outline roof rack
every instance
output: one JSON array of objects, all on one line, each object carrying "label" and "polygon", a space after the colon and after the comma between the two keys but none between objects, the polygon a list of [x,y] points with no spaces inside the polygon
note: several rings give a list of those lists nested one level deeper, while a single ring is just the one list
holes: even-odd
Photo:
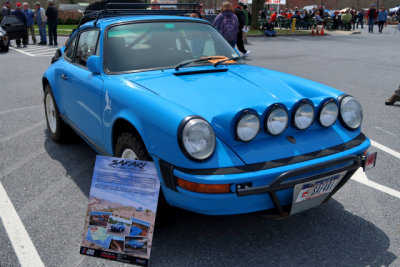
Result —
[{"label": "roof rack", "polygon": [[98,19],[106,17],[111,17],[133,15],[167,15],[182,16],[186,16],[191,13],[195,12],[199,10],[200,4],[198,3],[186,3],[174,4],[144,3],[128,3],[110,2],[105,5],[104,9],[100,10],[85,10],[84,13],[79,22],[78,28],[84,23],[89,22],[87,21],[95,20],[94,24],[97,24]]}]

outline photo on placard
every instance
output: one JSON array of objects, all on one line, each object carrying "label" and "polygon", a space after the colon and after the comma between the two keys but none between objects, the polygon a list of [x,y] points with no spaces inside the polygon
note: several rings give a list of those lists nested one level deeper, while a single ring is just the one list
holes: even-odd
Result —
[{"label": "photo on placard", "polygon": [[147,238],[150,227],[150,223],[145,221],[134,218],[131,218],[132,223],[129,236],[143,236]]},{"label": "photo on placard", "polygon": [[129,254],[138,255],[147,255],[148,243],[148,238],[146,237],[136,237],[126,236],[125,239],[125,247],[124,252]]},{"label": "photo on placard", "polygon": [[127,220],[119,217],[111,216],[110,216],[108,221],[107,228],[107,233],[108,233],[114,236],[118,236],[123,237],[129,235],[132,222],[130,221],[132,220]]},{"label": "photo on placard", "polygon": [[107,249],[109,248],[111,240],[112,240],[112,235],[108,234],[106,230],[106,228],[95,226],[89,226],[89,228],[86,236],[86,240],[90,242],[100,246]]},{"label": "photo on placard", "polygon": [[123,252],[124,250],[124,237],[116,236],[112,236],[112,238],[109,249],[113,250],[117,252]]},{"label": "photo on placard", "polygon": [[107,227],[107,225],[109,218],[112,214],[111,212],[99,212],[91,211],[89,214],[89,225],[104,227]]}]

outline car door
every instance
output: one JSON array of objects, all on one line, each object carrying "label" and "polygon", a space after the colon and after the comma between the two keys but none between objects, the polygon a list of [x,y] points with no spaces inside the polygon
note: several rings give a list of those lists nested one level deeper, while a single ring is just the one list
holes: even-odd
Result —
[{"label": "car door", "polygon": [[[97,54],[100,31],[97,29],[90,29],[81,32],[76,39],[76,44],[73,50],[72,57],[67,67],[62,71],[60,84],[62,105],[66,116],[72,126],[84,137],[94,145],[100,148],[103,142],[102,117],[103,79],[101,75],[90,72],[86,67],[86,62],[89,56]],[[68,47],[65,53],[64,58],[68,56]]]},{"label": "car door", "polygon": [[1,27],[5,30],[7,34],[9,39],[15,39],[23,37],[25,33],[25,26],[21,20],[17,17],[13,15],[9,15],[4,17],[1,23]]}]

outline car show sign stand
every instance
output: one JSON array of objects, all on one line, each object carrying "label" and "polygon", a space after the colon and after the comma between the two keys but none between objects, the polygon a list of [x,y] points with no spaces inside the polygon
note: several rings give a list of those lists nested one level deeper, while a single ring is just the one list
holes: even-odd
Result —
[{"label": "car show sign stand", "polygon": [[154,228],[160,185],[156,169],[153,162],[132,160],[101,156],[97,156],[90,190],[89,201],[80,251],[81,254],[143,266],[148,266]]}]

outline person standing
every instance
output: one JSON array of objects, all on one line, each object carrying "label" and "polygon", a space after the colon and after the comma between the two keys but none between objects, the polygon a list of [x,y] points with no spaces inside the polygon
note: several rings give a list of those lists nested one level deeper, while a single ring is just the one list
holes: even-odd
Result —
[{"label": "person standing", "polygon": [[239,51],[243,53],[243,57],[245,57],[249,55],[251,51],[247,51],[244,46],[243,37],[243,30],[245,23],[245,19],[244,14],[240,6],[236,6],[234,10],[235,15],[237,16],[239,25],[238,30],[236,44]]},{"label": "person standing", "polygon": [[233,8],[231,3],[227,1],[225,1],[222,5],[221,11],[216,17],[213,24],[216,28],[224,37],[230,44],[233,47],[235,47],[237,36],[238,35],[239,23],[237,18],[233,12]]},{"label": "person standing", "polygon": [[[32,10],[30,9],[29,8],[29,4],[26,2],[24,2],[23,5],[23,11],[25,14],[27,21],[27,34],[29,37],[29,31],[30,31],[33,43],[34,44],[36,44],[36,39],[34,27],[34,14]],[[28,42],[28,39],[27,40]]]},{"label": "person standing", "polygon": [[384,7],[381,7],[380,11],[379,11],[377,16],[378,24],[378,29],[380,33],[382,33],[384,24],[385,24],[388,16],[388,14]]},{"label": "person standing", "polygon": [[54,6],[53,1],[48,1],[48,6],[46,10],[47,21],[48,25],[49,37],[49,45],[53,45],[53,43],[56,47],[58,45],[57,40],[57,30],[58,16],[58,12],[56,8]]},{"label": "person standing", "polygon": [[[19,18],[23,23],[25,27],[24,34],[22,41],[23,46],[26,47],[28,42],[27,23],[27,19],[24,12],[20,9],[22,9],[22,4],[20,3],[16,3],[16,9],[11,14]],[[21,39],[16,39],[16,43],[17,47],[20,47],[21,45]]]},{"label": "person standing", "polygon": [[42,45],[46,45],[47,43],[46,24],[47,21],[44,9],[41,6],[39,2],[37,2],[35,3],[36,11],[36,19],[39,30],[40,38],[41,39],[39,43],[37,44]]},{"label": "person standing", "polygon": [[375,4],[372,4],[370,9],[369,9],[367,13],[368,23],[369,28],[368,26],[369,33],[373,33],[373,28],[377,14],[375,7]]},{"label": "person standing", "polygon": [[243,36],[244,44],[248,44],[247,35],[249,22],[249,18],[248,14],[247,5],[242,4],[244,3],[239,3],[239,4],[243,10],[244,18],[245,18],[245,22],[244,27],[242,35],[243,33]]},{"label": "person standing", "polygon": [[11,15],[11,3],[8,1],[6,1],[2,9],[2,17],[4,18],[6,16]]},{"label": "person standing", "polygon": [[271,16],[269,22],[271,23],[275,26],[278,26],[276,25],[278,13],[276,10]]},{"label": "person standing", "polygon": [[361,29],[363,29],[363,26],[364,22],[363,24],[364,13],[362,9],[357,13],[357,21],[356,26],[357,30],[358,28],[359,23],[361,25]]}]

